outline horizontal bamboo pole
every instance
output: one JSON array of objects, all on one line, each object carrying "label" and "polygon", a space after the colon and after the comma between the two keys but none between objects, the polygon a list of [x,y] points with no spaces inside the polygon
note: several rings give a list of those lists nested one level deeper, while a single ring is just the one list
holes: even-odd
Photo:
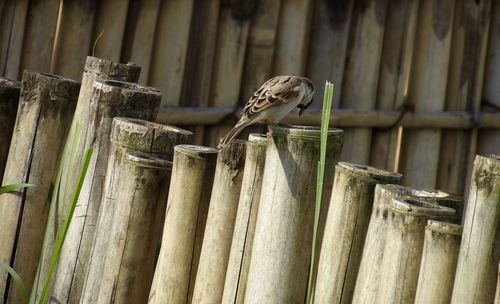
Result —
[{"label": "horizontal bamboo pole", "polygon": [[500,257],[500,159],[476,156],[472,175],[467,208],[464,223],[462,242],[459,255],[456,275],[451,303],[492,303],[495,296],[496,267]]},{"label": "horizontal bamboo pole", "polygon": [[439,220],[455,215],[455,210],[450,208],[427,202],[423,200],[394,198],[390,203],[387,216],[388,220],[387,232],[386,236],[388,240],[385,245],[383,259],[381,267],[380,285],[375,303],[414,303],[423,246],[425,226],[430,218]]},{"label": "horizontal bamboo pole", "polygon": [[105,182],[101,204],[97,221],[96,222],[96,234],[92,246],[92,251],[88,264],[88,272],[85,277],[85,282],[80,303],[96,303],[102,281],[103,270],[109,244],[109,232],[107,228],[113,220],[117,203],[117,195],[121,191],[120,186],[121,178],[115,171],[122,167],[125,161],[125,152],[130,151],[135,151],[147,153],[157,153],[167,160],[172,162],[174,147],[175,145],[189,143],[192,136],[191,132],[175,127],[164,125],[138,119],[118,117],[113,119],[112,128],[110,138],[111,144]]},{"label": "horizontal bamboo pole", "polygon": [[450,303],[452,292],[462,233],[462,226],[438,221],[429,220],[425,229],[425,234],[421,265],[419,275],[415,303],[420,304],[434,303],[437,304],[446,304]]},{"label": "horizontal bamboo pole", "polygon": [[20,88],[21,88],[21,82],[0,77],[0,181],[3,177],[6,163],[9,151],[9,148],[14,127],[18,105]]},{"label": "horizontal bamboo pole", "polygon": [[[335,108],[329,124],[336,127],[365,127],[384,128],[396,126],[402,126],[408,128],[439,128],[460,129],[483,128],[500,128],[500,113],[491,112],[471,113],[465,111],[449,112],[431,112],[405,113],[399,121],[398,120],[401,115],[401,111],[370,111],[343,109]],[[160,122],[188,125],[193,124],[203,124],[210,125],[217,124],[228,117],[239,117],[239,109],[229,108],[205,108],[189,107],[173,108],[166,107],[161,108],[157,120]],[[321,112],[313,109],[303,113],[300,117],[294,113],[287,116],[283,121],[290,124],[300,124],[319,125],[321,121]]]},{"label": "horizontal bamboo pole", "polygon": [[[163,231],[162,244],[155,272],[154,279],[149,295],[148,303],[187,303],[191,269],[193,262],[198,216],[202,206],[200,204],[208,197],[203,191],[207,186],[207,182],[211,184],[213,177],[218,151],[212,148],[190,145],[180,145],[175,147],[172,176],[170,184],[170,191],[168,197],[168,211],[165,216],[165,221]],[[186,187],[190,191],[185,191]]]},{"label": "horizontal bamboo pole", "polygon": [[394,184],[400,182],[401,174],[380,170],[372,167],[340,162],[336,167],[333,189],[325,229],[319,262],[314,298],[315,303],[351,303],[368,226],[372,209],[374,191],[376,184]]}]

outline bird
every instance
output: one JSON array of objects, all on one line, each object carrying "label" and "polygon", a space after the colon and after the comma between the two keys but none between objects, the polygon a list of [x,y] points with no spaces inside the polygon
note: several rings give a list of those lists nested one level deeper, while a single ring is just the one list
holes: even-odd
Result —
[{"label": "bird", "polygon": [[314,94],[314,85],[312,81],[305,77],[289,75],[284,75],[280,76],[276,76],[266,81],[252,96],[248,101],[241,113],[241,117],[232,129],[223,137],[218,146],[218,150],[228,147],[240,132],[248,126],[255,123],[263,123],[269,125],[277,124],[290,112],[295,108],[299,108],[299,116],[309,107],[312,102]]}]

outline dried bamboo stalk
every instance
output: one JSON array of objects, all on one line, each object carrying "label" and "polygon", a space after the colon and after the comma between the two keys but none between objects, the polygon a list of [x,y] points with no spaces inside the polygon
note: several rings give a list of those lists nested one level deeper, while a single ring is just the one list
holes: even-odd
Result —
[{"label": "dried bamboo stalk", "polygon": [[420,304],[430,303],[443,304],[450,303],[452,292],[462,233],[462,226],[439,221],[429,220],[425,229],[425,234],[421,265],[419,275],[415,303]]},{"label": "dried bamboo stalk", "polygon": [[19,94],[21,83],[17,81],[0,77],[0,181],[3,176],[8,155],[17,111],[19,98]]},{"label": "dried bamboo stalk", "polygon": [[[168,198],[168,205],[163,232],[162,244],[153,282],[149,295],[148,303],[187,303],[191,271],[195,246],[197,227],[197,220],[202,207],[200,204],[208,199],[207,193],[203,190],[212,186],[213,177],[218,150],[206,147],[189,145],[180,145],[175,147],[172,176],[170,184],[170,192]],[[184,190],[189,187],[189,191]]]},{"label": "dried bamboo stalk", "polygon": [[451,303],[492,303],[495,296],[495,280],[497,263],[500,259],[500,209],[500,159],[476,156],[471,181],[467,211],[465,216],[462,243],[460,250],[456,275]]},{"label": "dried bamboo stalk", "polygon": [[[263,183],[248,276],[244,303],[303,303],[305,298],[311,251],[312,232],[315,206],[317,167],[317,159],[319,152],[320,130],[315,127],[294,127],[290,128],[276,127],[271,127],[267,147]],[[337,158],[342,140],[342,130],[330,129],[328,133],[327,156]],[[327,166],[327,172],[333,170],[333,160]],[[331,186],[325,180],[325,186]]]},{"label": "dried bamboo stalk", "polygon": [[496,290],[495,300],[494,304],[500,304],[500,263],[499,261],[498,270],[498,274]]},{"label": "dried bamboo stalk", "polygon": [[332,194],[325,229],[319,262],[314,298],[316,303],[351,303],[363,247],[372,209],[374,190],[377,183],[394,184],[399,182],[402,174],[381,170],[371,167],[340,162],[336,167]]},{"label": "dried bamboo stalk", "polygon": [[394,198],[390,203],[387,215],[388,221],[386,238],[388,240],[385,245],[383,259],[381,267],[380,283],[376,299],[371,299],[378,303],[414,303],[417,286],[423,246],[425,226],[428,219],[435,219],[440,220],[454,215],[456,211],[450,208],[427,202],[423,200]]},{"label": "dried bamboo stalk", "polygon": [[218,156],[213,186],[203,242],[202,246],[193,294],[193,303],[212,303],[217,304],[221,302],[227,265],[229,256],[243,175],[243,170],[245,163],[246,142],[238,140],[233,142],[229,148],[221,150]]},{"label": "dried bamboo stalk", "polygon": [[[2,217],[0,224],[0,261],[11,265],[22,278],[28,292],[31,290],[35,277],[42,246],[50,202],[50,195],[65,137],[68,131],[72,115],[75,108],[80,85],[75,81],[54,75],[25,71],[23,75],[23,80],[18,111],[17,115],[4,176],[2,184],[23,183],[32,183],[36,187],[9,194],[0,195],[0,213]],[[6,276],[4,272],[0,278],[0,294],[6,297],[8,292],[9,303],[18,303],[22,301],[14,285],[6,286]]]}]

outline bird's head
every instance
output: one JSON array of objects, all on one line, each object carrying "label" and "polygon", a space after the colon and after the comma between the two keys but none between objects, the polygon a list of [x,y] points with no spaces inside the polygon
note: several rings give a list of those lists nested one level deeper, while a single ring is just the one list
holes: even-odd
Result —
[{"label": "bird's head", "polygon": [[301,116],[304,111],[310,106],[313,100],[314,92],[314,86],[313,82],[309,79],[305,77],[301,77],[304,82],[305,92],[304,97],[300,103],[297,107],[299,108],[299,116]]}]

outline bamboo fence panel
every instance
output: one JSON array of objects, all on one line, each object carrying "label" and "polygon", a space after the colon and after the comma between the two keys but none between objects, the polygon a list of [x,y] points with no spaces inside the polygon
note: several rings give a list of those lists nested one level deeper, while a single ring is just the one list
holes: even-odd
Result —
[{"label": "bamboo fence panel", "polygon": [[8,44],[6,57],[3,70],[4,76],[13,79],[19,79],[21,60],[24,48],[23,43],[25,32],[25,27],[29,2],[29,0],[21,0],[17,1],[9,1],[10,4],[14,6],[12,13],[12,20],[9,27],[4,28],[10,32],[8,40],[2,42]]},{"label": "bamboo fence panel", "polygon": [[[63,149],[64,139],[67,134],[70,124],[71,116],[75,108],[80,84],[72,80],[53,75],[24,71],[18,111],[2,184],[23,183],[33,183],[36,187],[13,193],[0,195],[0,212],[3,218],[0,224],[0,260],[12,266],[23,279],[27,292],[31,290],[35,277],[44,237],[45,228],[47,223],[53,181],[56,177],[58,162]],[[8,285],[5,273],[0,278],[0,293],[11,303],[21,303],[22,301],[13,284]]]},{"label": "bamboo fence panel", "polygon": [[15,123],[20,91],[21,83],[17,81],[11,80],[4,78],[0,78],[0,181],[3,177],[6,163],[8,156],[13,131]]},{"label": "bamboo fence panel", "polygon": [[[349,57],[346,64],[342,90],[341,107],[345,107],[360,110],[369,110],[375,108],[380,61],[382,53],[384,29],[388,0],[373,0],[369,1],[357,1],[354,6],[352,16],[352,21],[347,52]],[[342,160],[363,164],[369,163],[371,136],[371,129],[362,129],[345,129],[345,144],[343,148],[341,156]]]}]

